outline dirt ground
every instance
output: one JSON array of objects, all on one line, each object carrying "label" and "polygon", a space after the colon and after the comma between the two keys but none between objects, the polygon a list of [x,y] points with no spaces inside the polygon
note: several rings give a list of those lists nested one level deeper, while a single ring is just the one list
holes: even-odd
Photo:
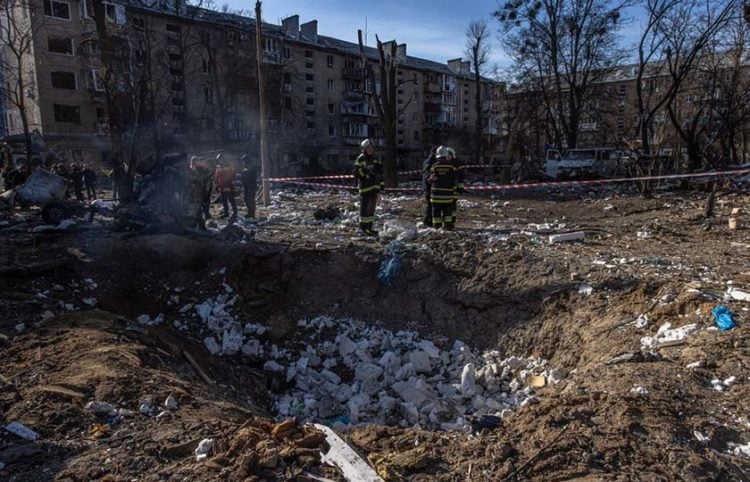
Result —
[{"label": "dirt ground", "polygon": [[[0,430],[0,480],[341,480],[340,475],[320,461],[320,439],[302,427],[279,438],[270,401],[282,382],[262,370],[263,361],[237,356],[212,357],[200,342],[204,333],[198,324],[178,323],[181,307],[224,291],[236,295],[235,314],[269,327],[267,336],[281,347],[298,339],[296,320],[313,316],[351,317],[396,330],[408,328],[444,347],[459,339],[477,350],[496,349],[507,355],[542,357],[569,373],[562,383],[537,389],[538,402],[520,408],[497,428],[477,435],[375,426],[357,427],[340,433],[387,480],[750,480],[748,302],[724,298],[730,286],[750,291],[750,229],[729,230],[729,216],[750,223],[748,195],[728,188],[718,191],[714,216],[704,217],[705,191],[662,190],[651,200],[626,189],[602,188],[590,191],[522,192],[493,197],[467,196],[460,204],[458,227],[454,232],[424,232],[406,245],[403,270],[390,287],[380,286],[376,276],[386,242],[358,236],[352,223],[314,221],[313,211],[335,205],[350,220],[355,200],[351,195],[287,189],[275,196],[276,204],[258,214],[268,220],[242,241],[222,235],[196,236],[115,232],[105,218],[64,231],[29,232],[42,222],[37,213],[25,211],[0,228],[0,426],[17,420],[42,436],[32,443]],[[416,198],[389,193],[381,201],[380,219],[420,220],[421,204]],[[642,338],[655,336],[665,322],[676,328],[695,323],[695,331],[684,339],[644,348]],[[721,304],[732,309],[739,326],[729,331],[716,330],[711,310]],[[84,406],[91,401],[104,401],[133,413],[115,417],[94,414]],[[550,244],[549,234],[584,230],[583,242]],[[205,438],[216,440],[209,460],[197,463],[193,450]],[[161,313],[166,322],[153,326],[135,321],[140,315]],[[161,407],[170,394],[178,401],[176,411]],[[156,408],[146,415],[138,411],[145,401]]]}]

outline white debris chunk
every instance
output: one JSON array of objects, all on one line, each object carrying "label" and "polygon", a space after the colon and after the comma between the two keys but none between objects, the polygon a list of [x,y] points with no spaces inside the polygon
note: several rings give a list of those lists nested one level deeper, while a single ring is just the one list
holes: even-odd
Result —
[{"label": "white debris chunk", "polygon": [[746,291],[741,290],[737,288],[730,287],[727,291],[727,298],[739,301],[750,301],[750,294]]},{"label": "white debris chunk", "polygon": [[326,440],[330,449],[326,453],[322,455],[322,462],[331,464],[339,468],[345,479],[351,482],[384,482],[378,475],[349,445],[327,426],[315,424],[315,428],[323,432],[326,436]]},{"label": "white debris chunk", "polygon": [[213,355],[214,355],[218,354],[221,350],[215,338],[213,337],[206,337],[203,341],[204,345],[209,352]]},{"label": "white debris chunk", "polygon": [[109,403],[100,401],[89,401],[84,407],[85,410],[95,415],[102,415],[113,416],[117,414],[115,407]]},{"label": "white debris chunk", "polygon": [[196,462],[201,462],[207,459],[212,450],[214,442],[213,439],[204,439],[199,442],[198,446],[194,451],[196,458]]},{"label": "white debris chunk", "polygon": [[364,363],[357,366],[355,370],[355,380],[359,381],[364,382],[376,379],[380,377],[383,372],[383,368],[377,365],[370,363]]},{"label": "white debris chunk", "polygon": [[671,323],[666,323],[660,327],[657,333],[654,337],[642,337],[641,342],[643,348],[657,348],[673,344],[680,342],[699,329],[698,324],[694,323],[683,326],[679,328],[671,329]]},{"label": "white debris chunk", "polygon": [[750,443],[742,445],[734,444],[730,443],[729,445],[731,449],[731,453],[737,456],[742,456],[750,458]]},{"label": "white debris chunk", "polygon": [[178,408],[178,404],[176,399],[175,398],[175,397],[170,394],[165,400],[164,403],[164,407],[168,409],[169,410],[175,410]]},{"label": "white debris chunk", "polygon": [[5,430],[19,437],[29,441],[34,441],[40,438],[40,435],[19,422],[12,422],[5,426]]},{"label": "white debris chunk", "polygon": [[461,378],[461,390],[465,398],[466,397],[470,397],[474,395],[475,391],[475,366],[471,363],[465,365],[462,371]]},{"label": "white debris chunk", "polygon": [[82,302],[88,306],[93,307],[97,305],[98,301],[97,299],[92,297],[90,297],[82,299]]},{"label": "white debris chunk", "polygon": [[553,244],[565,242],[580,241],[584,240],[585,236],[585,232],[580,231],[578,232],[564,233],[562,234],[550,235],[548,239],[549,244]]},{"label": "white debris chunk", "polygon": [[701,443],[706,443],[710,441],[709,437],[696,430],[693,433],[696,439]]},{"label": "white debris chunk", "polygon": [[263,369],[267,371],[276,372],[280,372],[284,371],[284,368],[280,364],[275,361],[271,360],[269,360],[264,364]]},{"label": "white debris chunk", "polygon": [[226,330],[223,335],[221,353],[225,355],[232,355],[238,353],[242,349],[243,343],[243,335],[237,326],[233,326],[230,330]]},{"label": "white debris chunk", "polygon": [[429,373],[432,369],[430,358],[428,353],[424,351],[419,350],[409,353],[409,359],[412,366],[416,373]]},{"label": "white debris chunk", "polygon": [[645,395],[649,393],[648,389],[642,386],[637,386],[630,389],[630,392],[638,394]]}]

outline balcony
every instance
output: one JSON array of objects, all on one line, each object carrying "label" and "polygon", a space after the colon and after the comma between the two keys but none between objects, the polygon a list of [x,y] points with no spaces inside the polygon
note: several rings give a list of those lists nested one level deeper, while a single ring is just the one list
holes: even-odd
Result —
[{"label": "balcony", "polygon": [[424,111],[427,112],[439,113],[442,109],[442,107],[441,103],[437,102],[425,102],[424,105]]},{"label": "balcony", "polygon": [[344,91],[343,94],[344,99],[348,101],[364,101],[365,97],[365,92],[361,90],[357,89],[353,90],[349,89]]},{"label": "balcony", "polygon": [[95,131],[97,135],[102,136],[106,136],[110,134],[109,128],[109,124],[106,122],[96,122],[95,125]]},{"label": "balcony", "polygon": [[263,55],[263,59],[264,63],[276,64],[280,64],[281,62],[281,56],[279,52],[274,52],[264,51]]},{"label": "balcony", "polygon": [[360,68],[345,68],[342,73],[343,79],[348,80],[362,80],[364,76],[364,69]]},{"label": "balcony", "polygon": [[441,87],[439,84],[430,82],[425,84],[425,90],[424,88],[425,93],[432,93],[437,94],[441,93]]},{"label": "balcony", "polygon": [[498,129],[495,127],[486,127],[483,129],[483,133],[486,135],[490,135],[494,136],[498,135]]}]

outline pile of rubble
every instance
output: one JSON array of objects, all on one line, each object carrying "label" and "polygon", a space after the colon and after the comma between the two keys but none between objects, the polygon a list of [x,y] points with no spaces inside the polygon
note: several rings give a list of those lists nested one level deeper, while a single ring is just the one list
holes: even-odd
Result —
[{"label": "pile of rubble", "polygon": [[276,374],[289,389],[276,398],[275,408],[279,416],[321,421],[337,427],[367,423],[470,432],[483,417],[496,417],[497,421],[512,414],[514,408],[539,401],[533,390],[561,381],[565,375],[564,370],[550,368],[545,360],[504,357],[496,350],[477,355],[459,340],[445,350],[409,331],[394,332],[349,319],[335,320],[324,316],[298,321],[300,341],[281,348],[265,338],[265,327],[253,323],[241,324],[229,312],[234,301],[229,292],[197,305],[182,307],[185,312],[194,309],[210,334],[204,338],[204,346],[214,355],[243,355],[265,361],[264,370]]}]

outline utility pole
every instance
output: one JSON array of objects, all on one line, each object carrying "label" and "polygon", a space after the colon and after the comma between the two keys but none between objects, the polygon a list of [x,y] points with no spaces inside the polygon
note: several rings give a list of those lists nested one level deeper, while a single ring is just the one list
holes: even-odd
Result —
[{"label": "utility pole", "polygon": [[261,161],[262,193],[262,202],[264,207],[270,206],[270,188],[269,183],[270,173],[267,134],[267,121],[265,105],[265,93],[264,88],[263,65],[264,61],[263,52],[262,22],[261,17],[261,2],[258,0],[255,7],[257,60],[258,72],[259,107],[260,123],[260,139]]}]

